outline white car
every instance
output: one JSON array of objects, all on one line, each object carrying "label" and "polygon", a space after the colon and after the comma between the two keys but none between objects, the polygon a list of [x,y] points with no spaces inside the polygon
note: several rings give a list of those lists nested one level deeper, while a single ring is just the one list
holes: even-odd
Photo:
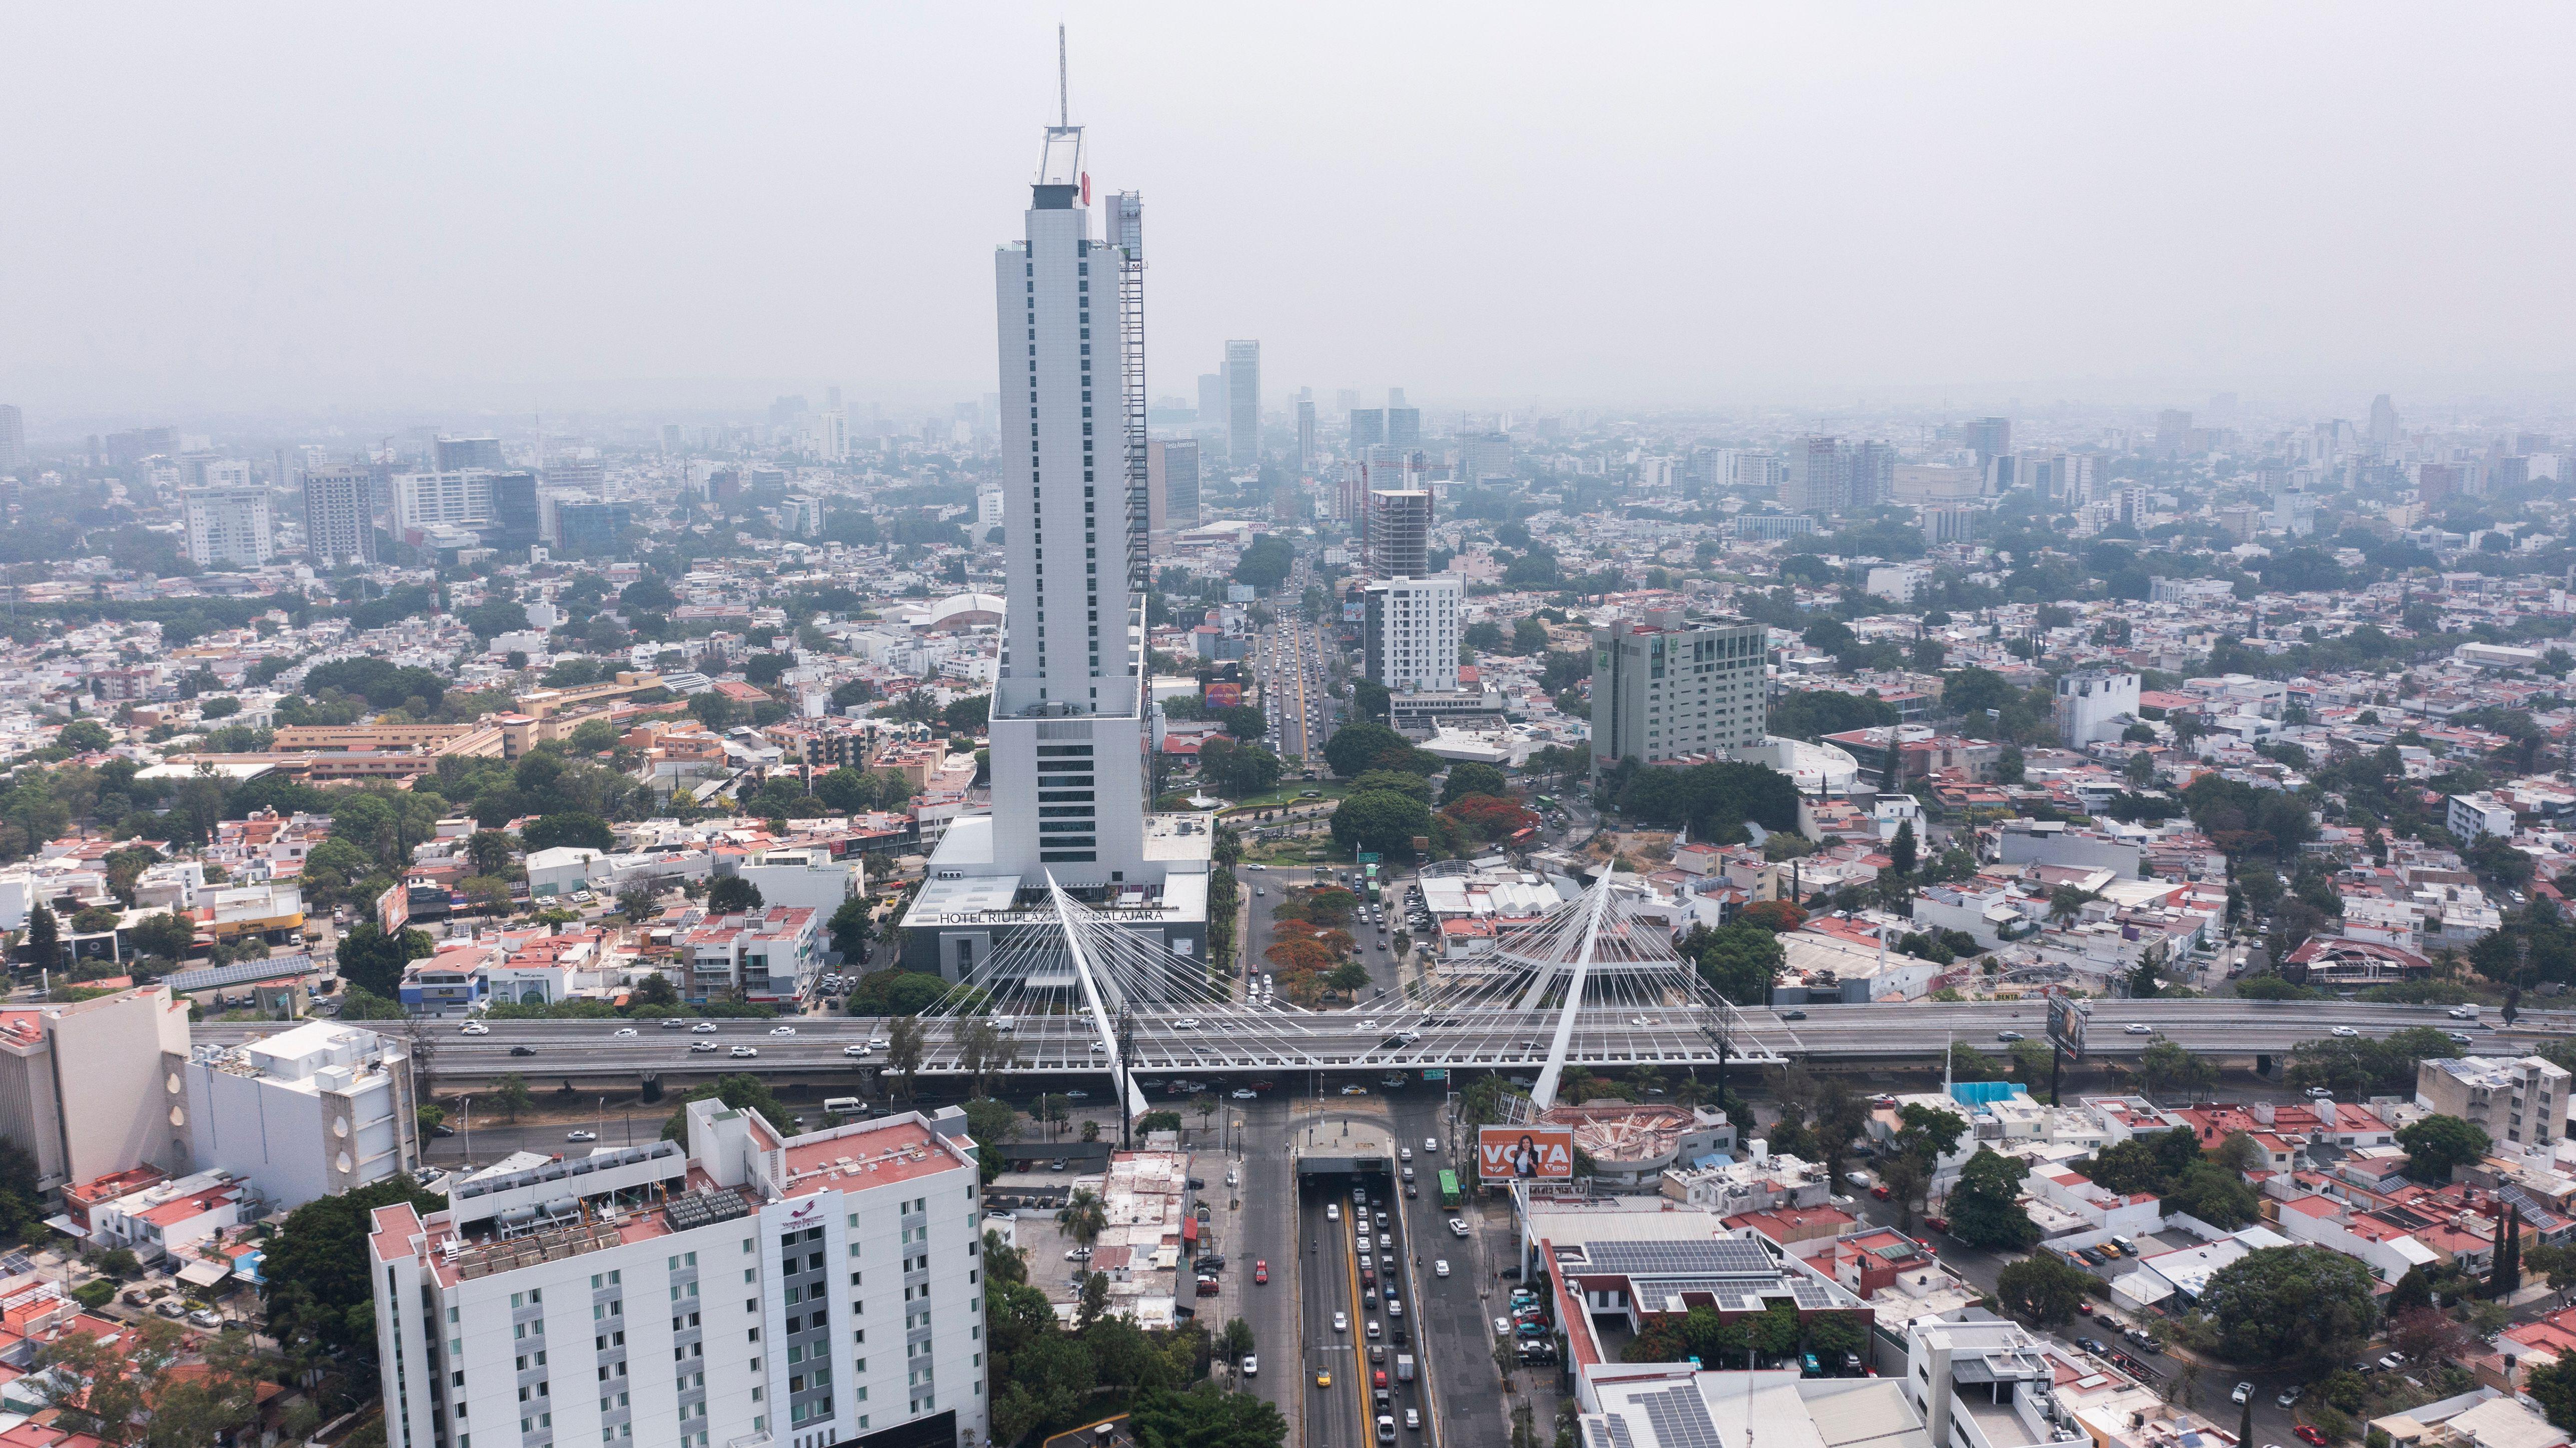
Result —
[{"label": "white car", "polygon": [[693,1042],[689,1049],[693,1053],[713,1053],[720,1049],[716,1043],[708,1041]]},{"label": "white car", "polygon": [[1450,1265],[1446,1259],[1435,1259],[1433,1264],[1435,1277],[1446,1278],[1451,1275]]},{"label": "white car", "polygon": [[1258,1375],[1258,1355],[1246,1354],[1242,1361],[1242,1374],[1246,1377],[1253,1377]]},{"label": "white car", "polygon": [[692,1033],[703,1034],[711,1034],[716,1033],[718,1029],[712,1021],[699,1021],[691,1027]]},{"label": "white car", "polygon": [[1413,1160],[1413,1151],[1408,1147],[1400,1147],[1399,1152],[1400,1161],[1408,1163]]},{"label": "white car", "polygon": [[1424,1153],[1429,1154],[1436,1154],[1438,1147],[1438,1139],[1431,1137],[1426,1137],[1424,1143]]},{"label": "white car", "polygon": [[882,1036],[872,1036],[865,1044],[872,1049],[887,1049],[890,1045],[889,1038]]},{"label": "white car", "polygon": [[1335,1311],[1333,1315],[1333,1330],[1337,1332],[1348,1332],[1348,1322],[1346,1314],[1341,1311]]},{"label": "white car", "polygon": [[772,1029],[769,1034],[774,1037],[792,1037],[796,1035],[796,1029],[790,1025],[781,1025]]},{"label": "white car", "polygon": [[1341,1218],[1341,1209],[1338,1202],[1327,1202],[1327,1219],[1331,1222],[1338,1222]]},{"label": "white car", "polygon": [[2357,1037],[2359,1033],[2356,1028],[2346,1025],[2337,1025],[2331,1028],[2331,1034],[2336,1037],[2345,1038]]},{"label": "white car", "polygon": [[1450,1218],[1447,1223],[1454,1236],[1463,1239],[1469,1236],[1469,1228],[1462,1218]]},{"label": "white car", "polygon": [[862,1044],[853,1044],[843,1047],[844,1057],[859,1058],[867,1058],[870,1054],[869,1048]]},{"label": "white car", "polygon": [[620,1028],[613,1032],[613,1036],[619,1038],[630,1038],[637,1037],[639,1033],[636,1028],[630,1026]]},{"label": "white car", "polygon": [[732,1047],[729,1052],[730,1056],[736,1058],[758,1057],[757,1047],[739,1044]]},{"label": "white car", "polygon": [[598,1138],[596,1133],[588,1130],[574,1130],[567,1133],[565,1140],[572,1143],[589,1143],[596,1142]]},{"label": "white car", "polygon": [[469,1021],[460,1028],[460,1034],[468,1036],[485,1036],[490,1034],[489,1026],[482,1021]]},{"label": "white car", "polygon": [[1170,1025],[1173,1030],[1194,1030],[1198,1028],[1200,1023],[1196,1017],[1181,1017],[1173,1020]]},{"label": "white car", "polygon": [[2132,1022],[2124,1026],[2124,1033],[2133,1036],[2151,1035],[2154,1029],[2146,1024]]}]

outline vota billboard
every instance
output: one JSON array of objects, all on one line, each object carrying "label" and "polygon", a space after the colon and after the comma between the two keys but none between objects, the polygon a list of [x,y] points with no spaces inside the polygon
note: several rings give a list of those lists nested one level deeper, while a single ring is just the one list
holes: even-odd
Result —
[{"label": "vota billboard", "polygon": [[1574,1173],[1574,1145],[1569,1127],[1489,1126],[1479,1128],[1478,1161],[1480,1178],[1489,1181],[1512,1179],[1570,1180]]}]

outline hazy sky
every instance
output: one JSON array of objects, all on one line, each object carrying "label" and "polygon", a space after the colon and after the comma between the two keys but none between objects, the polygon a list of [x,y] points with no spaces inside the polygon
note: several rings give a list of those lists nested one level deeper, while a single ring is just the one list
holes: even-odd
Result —
[{"label": "hazy sky", "polygon": [[1421,5],[99,7],[0,0],[11,63],[0,97],[0,398],[48,413],[184,419],[193,411],[337,406],[738,407],[837,381],[858,402],[945,403],[995,386],[990,246],[1014,235],[1055,89],[1054,22],[1071,22],[1073,118],[1090,128],[1095,185],[1146,194],[1155,393],[1189,393],[1230,336],[1264,341],[1266,393],[1402,384],[1419,403],[1684,406],[1921,395],[2130,397],[2576,387],[2576,7],[2552,6],[1583,6]]}]

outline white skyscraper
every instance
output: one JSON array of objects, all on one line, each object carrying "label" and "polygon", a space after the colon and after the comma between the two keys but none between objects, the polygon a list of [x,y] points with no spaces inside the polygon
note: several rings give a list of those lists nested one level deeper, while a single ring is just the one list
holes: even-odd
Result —
[{"label": "white skyscraper", "polygon": [[23,416],[21,409],[15,405],[0,404],[0,469],[22,469],[28,465],[29,460],[25,444]]},{"label": "white skyscraper", "polygon": [[1227,410],[1228,462],[1234,468],[1250,468],[1259,464],[1260,386],[1260,343],[1256,340],[1233,340],[1226,343],[1224,370]]},{"label": "white skyscraper", "polygon": [[1141,890],[1160,907],[1155,933],[1178,950],[1203,949],[1209,835],[1203,816],[1147,818],[1149,732],[1139,589],[1148,523],[1144,450],[1141,201],[1133,192],[1105,198],[1106,234],[1094,236],[1081,127],[1048,126],[1023,238],[995,252],[1007,594],[1002,649],[989,726],[993,814],[958,818],[944,835],[907,921],[907,964],[954,977],[990,952],[996,913],[1010,911],[1021,890],[1043,890],[1050,878],[1071,890]]},{"label": "white skyscraper", "polygon": [[269,560],[273,538],[267,491],[255,486],[218,486],[188,489],[183,498],[186,538],[190,560],[201,567],[257,568]]},{"label": "white skyscraper", "polygon": [[322,464],[308,466],[303,475],[307,556],[314,567],[326,569],[352,562],[371,563],[376,562],[371,472],[360,464]]}]

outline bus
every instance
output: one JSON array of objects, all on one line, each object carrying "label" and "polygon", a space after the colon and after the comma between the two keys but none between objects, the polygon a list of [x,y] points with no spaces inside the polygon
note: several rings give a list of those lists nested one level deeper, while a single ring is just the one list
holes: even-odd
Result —
[{"label": "bus", "polygon": [[1461,1204],[1460,1192],[1455,1172],[1444,1168],[1438,1175],[1438,1184],[1441,1206],[1445,1209],[1456,1209]]}]

